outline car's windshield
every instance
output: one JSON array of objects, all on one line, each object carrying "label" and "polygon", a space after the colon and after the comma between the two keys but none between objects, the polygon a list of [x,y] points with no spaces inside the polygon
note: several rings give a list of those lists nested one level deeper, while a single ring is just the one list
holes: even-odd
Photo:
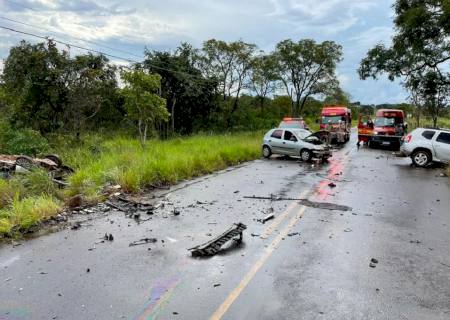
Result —
[{"label": "car's windshield", "polygon": [[401,118],[387,117],[376,117],[375,122],[375,126],[378,127],[393,127],[398,124],[400,124],[402,123],[402,119]]},{"label": "car's windshield", "polygon": [[331,123],[335,124],[340,122],[339,121],[343,120],[341,116],[322,116],[322,123],[324,124]]},{"label": "car's windshield", "polygon": [[304,139],[312,134],[310,131],[303,129],[301,130],[293,130],[293,131],[298,138],[303,139]]}]

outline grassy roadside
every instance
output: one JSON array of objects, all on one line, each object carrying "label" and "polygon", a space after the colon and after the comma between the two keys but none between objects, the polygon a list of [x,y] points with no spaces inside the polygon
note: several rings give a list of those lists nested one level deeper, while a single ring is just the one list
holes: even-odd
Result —
[{"label": "grassy roadside", "polygon": [[120,137],[103,140],[94,136],[89,142],[79,147],[58,146],[54,151],[60,154],[66,163],[75,168],[76,172],[69,178],[70,185],[65,191],[57,190],[44,171],[38,171],[25,175],[17,175],[9,180],[0,179],[0,237],[17,236],[28,231],[40,222],[57,214],[63,210],[64,201],[75,195],[82,195],[88,199],[94,201],[101,199],[102,188],[107,184],[120,185],[125,192],[137,192],[151,185],[172,184],[178,181],[210,173],[241,162],[257,159],[260,155],[261,132],[245,133],[207,136],[203,135],[181,138],[176,138],[166,141],[150,140],[144,150],[136,139]]}]

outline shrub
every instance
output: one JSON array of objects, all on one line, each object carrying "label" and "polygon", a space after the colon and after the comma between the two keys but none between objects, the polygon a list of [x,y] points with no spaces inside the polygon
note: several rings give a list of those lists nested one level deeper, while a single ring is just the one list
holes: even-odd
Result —
[{"label": "shrub", "polygon": [[24,130],[13,131],[9,137],[8,141],[5,142],[5,148],[8,154],[17,154],[36,155],[45,152],[49,149],[49,145],[47,140],[41,136],[39,132],[29,129],[22,129]]}]

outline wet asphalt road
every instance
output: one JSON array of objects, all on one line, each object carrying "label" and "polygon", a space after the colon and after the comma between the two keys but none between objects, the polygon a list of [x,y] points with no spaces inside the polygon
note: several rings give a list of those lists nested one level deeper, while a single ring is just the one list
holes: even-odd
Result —
[{"label": "wet asphalt road", "polygon": [[[275,158],[255,161],[189,182],[187,186],[181,184],[166,196],[168,204],[153,215],[151,220],[139,224],[116,211],[103,214],[75,217],[84,222],[79,230],[68,229],[24,242],[20,246],[4,245],[0,248],[0,319],[450,319],[450,186],[448,178],[440,177],[441,168],[419,169],[411,167],[409,159],[394,158],[389,151],[362,148],[358,150],[352,140],[344,149],[338,150],[328,164],[311,166],[292,159]],[[187,249],[210,239],[225,230],[235,221],[247,224],[242,245],[232,244],[219,254],[209,258],[192,258]],[[302,206],[295,201],[277,201],[245,199],[251,195],[262,196],[274,195],[351,206],[352,211],[333,211]],[[131,247],[128,243],[147,237],[157,237],[158,243]],[[272,211],[277,218],[264,224],[256,221]],[[114,242],[97,243],[106,232],[114,235]],[[374,269],[369,266],[371,258],[379,260]],[[174,207],[181,212],[178,216],[172,214]],[[330,181],[336,183],[335,189],[329,186]]]}]

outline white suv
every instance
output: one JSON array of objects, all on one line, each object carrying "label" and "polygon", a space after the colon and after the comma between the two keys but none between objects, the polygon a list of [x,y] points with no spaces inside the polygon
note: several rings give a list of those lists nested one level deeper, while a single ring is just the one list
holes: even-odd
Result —
[{"label": "white suv", "polygon": [[424,167],[434,161],[435,162],[450,163],[450,129],[418,128],[403,138],[403,143],[399,151],[404,155],[410,157],[415,165],[420,167]]}]

